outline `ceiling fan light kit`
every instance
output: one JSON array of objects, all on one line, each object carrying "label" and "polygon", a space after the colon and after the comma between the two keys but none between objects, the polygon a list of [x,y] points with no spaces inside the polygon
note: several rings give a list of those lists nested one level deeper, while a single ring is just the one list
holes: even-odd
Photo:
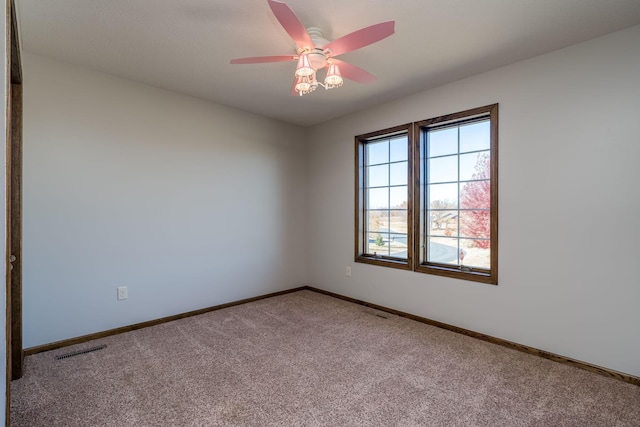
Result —
[{"label": "ceiling fan light kit", "polygon": [[308,58],[309,54],[304,54],[300,55],[298,66],[295,73],[296,77],[294,91],[301,96],[312,92],[319,86],[321,86],[328,90],[333,88],[342,86],[343,80],[339,68],[336,64],[330,64],[324,81],[323,83],[318,82],[316,78],[316,69],[311,66],[307,67],[310,62]]},{"label": "ceiling fan light kit", "polygon": [[[291,93],[300,96],[313,92],[319,85],[327,89],[343,86],[343,77],[361,83],[369,83],[375,81],[375,76],[358,67],[335,58],[337,56],[369,45],[388,37],[394,33],[395,21],[389,21],[367,27],[344,36],[330,42],[324,38],[320,29],[313,27],[306,29],[290,8],[284,3],[273,0],[266,0],[277,19],[294,41],[297,47],[296,51],[297,55],[287,55],[241,58],[231,60],[231,64],[248,64],[272,62],[297,61]],[[324,68],[328,69],[323,82],[318,82],[316,77],[317,71]]]}]

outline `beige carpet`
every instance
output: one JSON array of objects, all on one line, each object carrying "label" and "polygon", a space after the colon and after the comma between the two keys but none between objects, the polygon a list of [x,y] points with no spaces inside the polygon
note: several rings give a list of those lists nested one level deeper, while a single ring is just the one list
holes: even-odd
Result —
[{"label": "beige carpet", "polygon": [[[40,354],[25,358],[25,376],[11,384],[11,413],[13,426],[447,426],[640,426],[640,387],[447,331],[305,290]],[[107,349],[56,361],[55,356],[104,344]]]}]

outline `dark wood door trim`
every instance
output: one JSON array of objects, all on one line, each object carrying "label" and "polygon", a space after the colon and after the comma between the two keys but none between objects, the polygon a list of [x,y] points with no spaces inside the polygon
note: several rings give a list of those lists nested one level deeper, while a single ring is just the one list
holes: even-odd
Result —
[{"label": "dark wood door trim", "polygon": [[17,379],[22,376],[23,358],[22,329],[22,194],[22,84],[11,83],[11,92],[11,181],[7,183],[11,188],[11,197],[10,201],[11,219],[10,226],[11,230],[10,253],[10,263],[11,273],[10,290],[11,344],[11,380]]},{"label": "dark wood door trim", "polygon": [[10,380],[21,378],[24,353],[22,347],[22,287],[21,283],[22,211],[22,70],[14,0],[9,0],[6,5],[5,15],[6,37],[7,43],[5,47],[8,61],[4,66],[8,76],[5,82],[6,130],[5,140],[6,150],[6,200],[7,204],[6,217],[6,299],[6,380],[5,424],[10,426]]}]

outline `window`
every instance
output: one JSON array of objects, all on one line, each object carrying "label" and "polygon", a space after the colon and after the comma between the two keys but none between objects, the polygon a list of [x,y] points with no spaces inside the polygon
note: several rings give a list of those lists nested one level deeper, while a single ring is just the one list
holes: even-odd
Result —
[{"label": "window", "polygon": [[418,223],[416,229],[419,237],[415,249],[417,254],[416,271],[444,275],[489,283],[497,284],[497,104],[476,109],[423,121],[413,124],[416,137],[416,159],[420,188],[415,194]]},{"label": "window", "polygon": [[358,205],[356,222],[361,224],[357,232],[356,257],[357,261],[408,269],[410,268],[410,254],[412,246],[412,239],[410,195],[412,191],[411,168],[411,149],[409,137],[411,124],[356,137],[356,146],[359,172],[357,178],[357,187]]},{"label": "window", "polygon": [[356,178],[356,261],[414,270],[418,272],[441,275],[486,283],[497,284],[497,157],[498,104],[487,106],[356,137],[358,172]]}]

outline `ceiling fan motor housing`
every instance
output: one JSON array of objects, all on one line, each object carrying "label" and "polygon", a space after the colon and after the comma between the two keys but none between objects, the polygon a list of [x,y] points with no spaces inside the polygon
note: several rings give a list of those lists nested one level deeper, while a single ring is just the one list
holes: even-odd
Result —
[{"label": "ceiling fan motor housing", "polygon": [[329,42],[327,39],[325,39],[320,29],[316,27],[308,27],[307,31],[314,45],[314,49],[308,53],[308,57],[311,65],[314,70],[318,70],[327,67],[327,55],[323,49]]}]

